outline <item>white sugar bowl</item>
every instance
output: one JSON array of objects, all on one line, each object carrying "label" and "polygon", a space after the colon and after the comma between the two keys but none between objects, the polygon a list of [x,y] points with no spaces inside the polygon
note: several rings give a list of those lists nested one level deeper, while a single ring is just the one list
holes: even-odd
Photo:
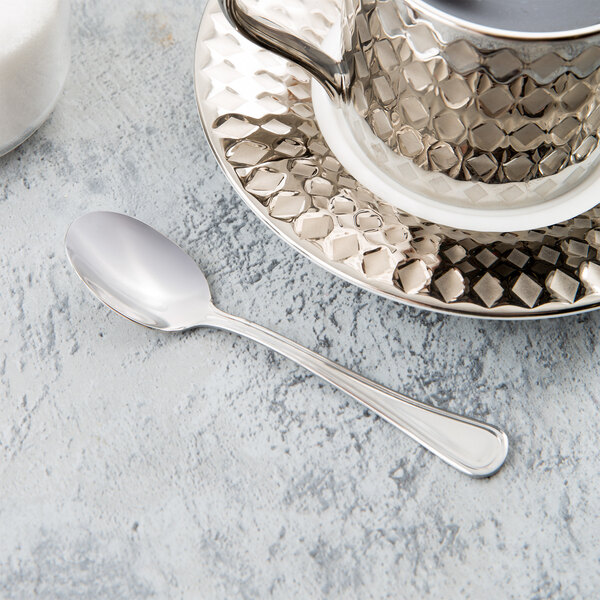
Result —
[{"label": "white sugar bowl", "polygon": [[54,108],[64,85],[70,61],[69,24],[69,0],[0,0],[0,156],[15,148],[36,131],[48,117]]}]

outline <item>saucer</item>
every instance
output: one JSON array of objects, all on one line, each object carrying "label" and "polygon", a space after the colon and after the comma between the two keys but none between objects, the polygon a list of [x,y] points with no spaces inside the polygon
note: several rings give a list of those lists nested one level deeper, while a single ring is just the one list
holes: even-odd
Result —
[{"label": "saucer", "polygon": [[[365,187],[394,206],[417,217],[443,225],[484,232],[521,231],[549,226],[575,217],[598,205],[600,185],[600,148],[583,163],[571,166],[550,178],[535,179],[525,183],[504,184],[500,191],[498,184],[454,180],[443,174],[424,170],[415,165],[412,160],[396,153],[374,133],[352,105],[334,101],[314,78],[311,87],[311,94],[316,121],[327,144],[344,168],[354,176]],[[569,184],[568,192],[560,193],[561,187]]]},{"label": "saucer", "polygon": [[[361,287],[400,302],[435,311],[468,316],[492,318],[534,318],[563,315],[597,308],[600,303],[600,206],[569,220],[549,227],[504,233],[470,231],[439,224],[397,209],[388,199],[378,197],[349,174],[326,142],[315,119],[310,77],[304,70],[246,40],[231,27],[214,0],[209,1],[203,17],[196,46],[195,83],[199,111],[205,133],[220,164],[235,189],[258,217],[293,247],[333,273]],[[314,11],[306,10],[305,18],[311,20],[309,32],[313,39],[324,37],[337,16],[331,0],[319,0]]]}]

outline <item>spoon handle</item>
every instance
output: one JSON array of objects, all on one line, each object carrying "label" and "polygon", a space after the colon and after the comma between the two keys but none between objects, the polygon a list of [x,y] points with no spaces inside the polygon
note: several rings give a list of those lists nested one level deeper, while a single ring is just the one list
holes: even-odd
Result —
[{"label": "spoon handle", "polygon": [[214,309],[205,320],[206,325],[234,332],[256,341],[284,355],[348,394],[458,470],[474,477],[486,477],[494,474],[503,465],[508,449],[508,440],[504,432],[490,425],[427,405],[379,385],[259,325]]}]

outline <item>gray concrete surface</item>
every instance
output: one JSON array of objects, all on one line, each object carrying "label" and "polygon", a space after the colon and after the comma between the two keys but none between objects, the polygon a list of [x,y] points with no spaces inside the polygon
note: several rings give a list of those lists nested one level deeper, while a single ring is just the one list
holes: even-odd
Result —
[{"label": "gray concrete surface", "polygon": [[[235,195],[213,159],[197,119],[192,86],[193,44],[204,3],[187,0],[106,0],[97,3],[73,1],[73,65],[65,93],[51,120],[25,145],[0,161],[0,411],[0,598],[378,598],[441,598],[596,599],[600,582],[600,466],[599,313],[541,322],[484,322],[415,311],[365,293],[316,267],[268,231]],[[505,468],[491,480],[475,481],[458,474],[398,432],[290,362],[233,335],[208,330],[173,336],[149,331],[118,318],[94,300],[67,265],[61,243],[68,224],[81,213],[96,209],[121,210],[153,224],[188,250],[207,271],[218,305],[272,328],[384,384],[430,402],[503,425],[511,437],[511,451]]]}]

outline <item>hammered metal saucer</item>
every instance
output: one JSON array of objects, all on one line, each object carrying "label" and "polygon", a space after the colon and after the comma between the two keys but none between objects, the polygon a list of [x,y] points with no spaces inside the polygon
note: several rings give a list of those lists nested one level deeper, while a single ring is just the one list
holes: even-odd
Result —
[{"label": "hammered metal saucer", "polygon": [[[231,27],[214,0],[210,0],[203,16],[196,47],[195,74],[196,96],[205,133],[222,168],[239,194],[258,216],[292,246],[328,270],[357,285],[400,302],[435,311],[486,318],[535,318],[565,315],[597,308],[600,303],[600,206],[564,223],[537,230],[502,233],[469,232],[431,223],[402,212],[362,187],[340,164],[327,145],[315,121],[310,92],[311,78],[300,68],[248,42]],[[337,8],[333,0],[303,1],[302,20],[311,22],[303,34],[315,41],[325,36],[337,18]]]}]

